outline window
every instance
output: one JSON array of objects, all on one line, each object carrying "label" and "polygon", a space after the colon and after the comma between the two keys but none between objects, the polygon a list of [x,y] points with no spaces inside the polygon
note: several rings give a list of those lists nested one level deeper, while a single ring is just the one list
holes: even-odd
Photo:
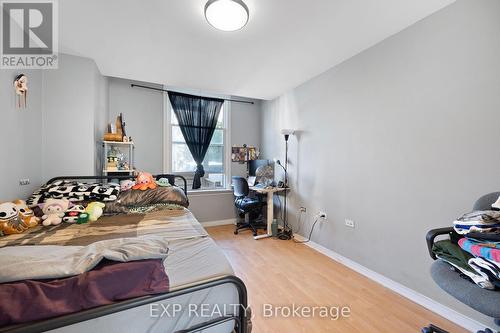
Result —
[{"label": "window", "polygon": [[[203,163],[205,174],[201,181],[202,185],[201,189],[210,189],[225,188],[227,183],[226,170],[226,149],[225,145],[227,122],[226,109],[224,104],[219,114],[217,125]],[[184,139],[174,112],[172,110],[170,119],[171,127],[171,172],[184,175],[187,179],[191,187],[196,167],[196,164]]]}]

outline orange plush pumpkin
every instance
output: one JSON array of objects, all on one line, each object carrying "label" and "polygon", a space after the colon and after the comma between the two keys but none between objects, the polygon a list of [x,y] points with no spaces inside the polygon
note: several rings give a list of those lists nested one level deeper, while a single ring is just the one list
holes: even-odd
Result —
[{"label": "orange plush pumpkin", "polygon": [[141,190],[143,191],[149,189],[155,189],[157,186],[153,177],[150,173],[144,172],[140,172],[137,177],[136,180],[136,185],[133,186],[132,189],[137,190]]}]

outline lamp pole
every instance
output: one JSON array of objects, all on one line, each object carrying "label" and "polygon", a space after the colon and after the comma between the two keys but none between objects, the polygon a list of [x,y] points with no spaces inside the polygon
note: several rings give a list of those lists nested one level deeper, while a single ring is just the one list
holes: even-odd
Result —
[{"label": "lamp pole", "polygon": [[287,216],[287,199],[288,177],[288,144],[289,134],[284,134],[285,140],[285,166],[284,164],[285,179],[284,184],[285,182],[284,199],[284,204],[283,225],[283,230],[279,236],[278,234],[278,238],[282,240],[288,240],[292,237],[291,236],[289,232]]}]

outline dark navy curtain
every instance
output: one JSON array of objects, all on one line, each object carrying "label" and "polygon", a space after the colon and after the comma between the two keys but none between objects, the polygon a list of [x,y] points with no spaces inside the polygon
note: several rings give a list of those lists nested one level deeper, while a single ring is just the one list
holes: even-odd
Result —
[{"label": "dark navy curtain", "polygon": [[197,166],[194,177],[193,185],[192,189],[199,189],[201,186],[201,178],[204,176],[205,172],[202,164],[208,149],[217,124],[218,117],[224,100],[220,99],[202,97],[174,92],[169,92],[168,95],[174,112],[178,120],[179,126],[188,147]]}]

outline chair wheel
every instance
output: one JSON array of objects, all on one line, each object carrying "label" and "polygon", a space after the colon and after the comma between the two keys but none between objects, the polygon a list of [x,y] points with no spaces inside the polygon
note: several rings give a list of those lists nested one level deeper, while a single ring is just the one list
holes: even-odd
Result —
[{"label": "chair wheel", "polygon": [[254,232],[253,235],[254,237],[257,236],[257,232]]},{"label": "chair wheel", "polygon": [[235,235],[238,235],[238,231],[236,229],[234,232]]},{"label": "chair wheel", "polygon": [[421,332],[424,333],[432,333],[432,329],[429,327],[425,327],[421,329]]}]

